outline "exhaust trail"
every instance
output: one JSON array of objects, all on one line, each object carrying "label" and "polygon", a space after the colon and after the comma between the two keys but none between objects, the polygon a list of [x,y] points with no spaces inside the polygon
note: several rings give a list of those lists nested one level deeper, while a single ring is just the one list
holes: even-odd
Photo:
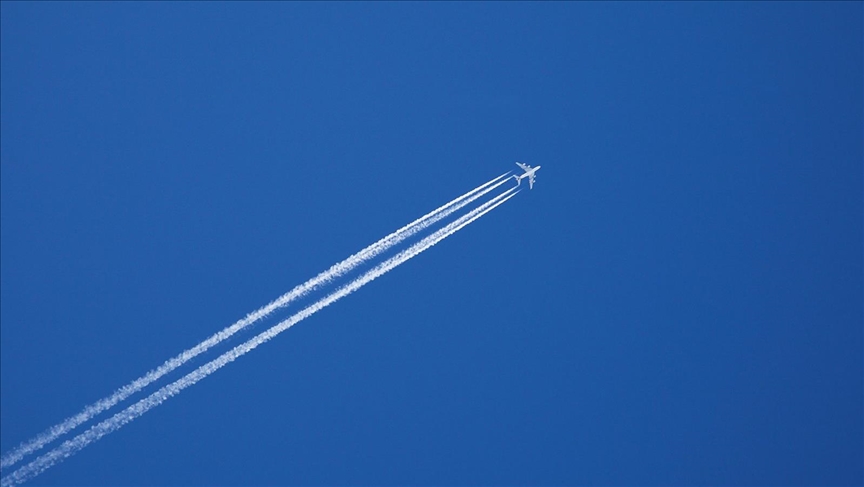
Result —
[{"label": "exhaust trail", "polygon": [[192,385],[276,336],[292,326],[351,293],[424,251],[471,223],[514,196],[519,191],[515,188],[511,188],[415,244],[373,268],[349,283],[244,343],[239,345],[181,378],[155,392],[111,417],[97,424],[75,437],[13,472],[0,480],[0,487],[10,487],[27,481],[106,435],[113,432]]},{"label": "exhaust trail", "polygon": [[354,269],[359,265],[372,258],[457,211],[505,183],[510,172],[507,172],[441,206],[352,255],[309,280],[297,286],[273,301],[211,336],[198,344],[182,352],[139,378],[120,388],[110,395],[87,406],[80,412],[51,427],[30,440],[23,443],[0,458],[0,470],[5,469],[17,463],[26,456],[43,448],[48,444],[101,413],[109,409],[199,355],[222,342],[241,330],[281,308]]}]

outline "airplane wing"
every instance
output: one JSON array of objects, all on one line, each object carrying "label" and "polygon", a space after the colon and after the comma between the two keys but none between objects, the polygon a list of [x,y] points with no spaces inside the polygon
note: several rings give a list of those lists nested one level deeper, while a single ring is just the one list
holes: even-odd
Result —
[{"label": "airplane wing", "polygon": [[529,190],[532,189],[533,189],[533,185],[535,180],[535,175],[532,173],[529,177]]},{"label": "airplane wing", "polygon": [[520,162],[516,162],[517,165],[522,169],[527,172],[530,168],[531,167],[527,165]]}]

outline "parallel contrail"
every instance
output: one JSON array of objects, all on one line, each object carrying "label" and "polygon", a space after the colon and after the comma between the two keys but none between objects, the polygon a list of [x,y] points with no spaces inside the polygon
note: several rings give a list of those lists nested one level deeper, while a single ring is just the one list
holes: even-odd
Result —
[{"label": "parallel contrail", "polygon": [[0,459],[0,469],[4,469],[15,464],[31,453],[39,450],[51,442],[104,411],[110,408],[209,349],[217,345],[242,329],[267,316],[276,310],[343,275],[370,259],[455,212],[498,187],[510,179],[504,179],[508,172],[482,185],[451,201],[390,234],[333,266],[264,306],[191,348],[170,359],[157,368],[117,390],[112,394],[84,408],[81,412],[64,420],[4,455]]},{"label": "parallel contrail", "polygon": [[79,451],[91,443],[118,429],[192,385],[274,337],[299,322],[344,297],[436,244],[482,216],[514,196],[518,192],[515,188],[511,188],[415,244],[380,264],[351,282],[272,327],[174,382],[158,390],[147,397],[71,439],[0,480],[0,487],[10,487],[26,481]]}]

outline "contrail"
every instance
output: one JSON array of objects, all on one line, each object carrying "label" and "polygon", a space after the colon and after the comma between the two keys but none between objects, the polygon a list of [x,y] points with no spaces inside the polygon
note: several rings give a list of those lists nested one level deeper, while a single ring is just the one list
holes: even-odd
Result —
[{"label": "contrail", "polygon": [[29,454],[39,450],[51,442],[92,418],[122,401],[204,352],[217,345],[239,331],[282,307],[355,268],[359,265],[462,208],[506,182],[508,172],[472,190],[408,224],[347,258],[257,310],[191,348],[184,351],[139,378],[120,388],[110,395],[86,407],[80,412],[55,425],[28,441],[23,443],[0,458],[0,469],[5,469],[17,463]]},{"label": "contrail", "polygon": [[0,487],[9,487],[25,482],[104,436],[118,429],[192,385],[274,337],[299,322],[351,293],[380,276],[431,247],[461,229],[511,198],[518,192],[515,188],[511,188],[415,244],[394,256],[337,290],[242,344],[237,346],[174,382],[158,390],[147,397],[71,439],[0,480]]}]

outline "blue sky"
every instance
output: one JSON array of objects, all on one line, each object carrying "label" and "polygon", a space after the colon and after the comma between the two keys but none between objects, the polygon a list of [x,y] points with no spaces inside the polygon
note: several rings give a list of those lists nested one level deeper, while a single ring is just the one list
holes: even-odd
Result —
[{"label": "blue sky", "polygon": [[864,482],[862,252],[862,85],[862,3],[45,3],[3,2],[0,6],[0,258],[0,450],[7,451],[384,235],[521,162],[543,166],[535,186],[427,252],[297,326],[32,481],[37,485],[491,485],[852,485]]}]

